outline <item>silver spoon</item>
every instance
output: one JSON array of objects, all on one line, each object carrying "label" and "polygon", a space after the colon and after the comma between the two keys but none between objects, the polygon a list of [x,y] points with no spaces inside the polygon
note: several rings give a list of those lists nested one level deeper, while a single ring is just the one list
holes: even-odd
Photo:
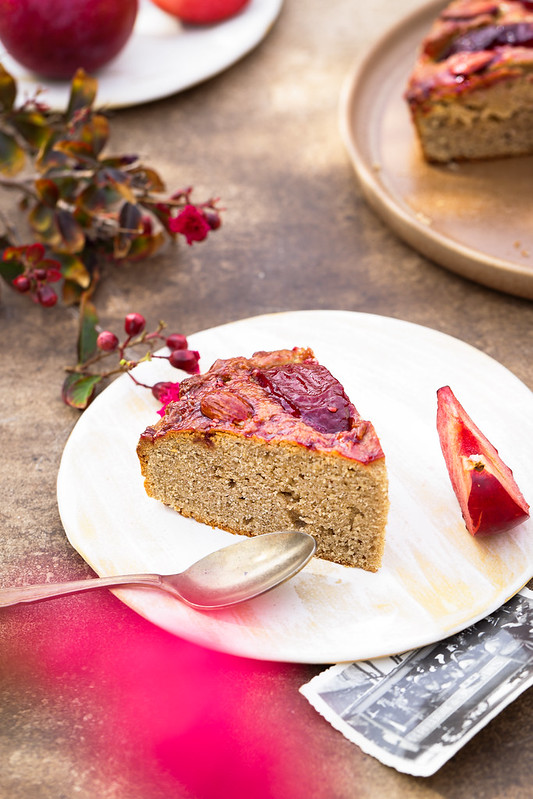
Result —
[{"label": "silver spoon", "polygon": [[251,537],[216,551],[199,560],[184,571],[174,575],[141,574],[92,578],[54,584],[49,583],[43,584],[0,589],[0,607],[32,602],[45,599],[104,587],[131,586],[141,586],[159,588],[195,608],[202,609],[215,609],[231,606],[262,594],[290,578],[303,568],[315,553],[316,543],[311,536],[302,532],[278,532]]}]

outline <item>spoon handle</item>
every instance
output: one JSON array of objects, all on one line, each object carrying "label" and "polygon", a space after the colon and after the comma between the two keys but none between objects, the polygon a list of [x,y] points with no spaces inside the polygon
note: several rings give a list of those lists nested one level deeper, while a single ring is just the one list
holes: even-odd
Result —
[{"label": "spoon handle", "polygon": [[113,587],[121,585],[139,585],[162,588],[160,575],[152,574],[143,574],[141,575],[130,575],[96,578],[92,578],[60,583],[49,583],[16,587],[0,589],[0,607],[5,607],[23,603],[27,603],[69,594],[92,590],[105,587]]}]

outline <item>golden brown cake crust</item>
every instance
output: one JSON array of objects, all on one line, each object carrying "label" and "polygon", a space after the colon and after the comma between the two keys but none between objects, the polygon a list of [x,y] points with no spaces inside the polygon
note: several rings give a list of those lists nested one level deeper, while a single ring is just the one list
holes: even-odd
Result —
[{"label": "golden brown cake crust", "polygon": [[405,95],[425,157],[430,161],[465,160],[525,154],[533,150],[532,120],[533,80],[533,3],[524,1],[490,2],[483,0],[456,0],[443,9],[423,42],[419,56],[408,82]]},{"label": "golden brown cake crust", "polygon": [[[272,442],[290,442],[315,450],[334,453],[367,464],[384,456],[379,440],[371,423],[363,420],[338,383],[325,368],[319,365],[311,349],[296,348],[271,352],[257,352],[251,358],[239,357],[216,361],[207,373],[185,379],[181,385],[179,402],[170,404],[165,415],[155,427],[148,427],[143,437],[153,441],[170,433],[188,431],[206,435],[224,432],[235,432],[242,436]],[[309,393],[309,382],[315,377],[316,406],[323,405],[324,398],[332,402],[324,412],[332,417],[333,427],[345,427],[335,432],[326,432],[308,424],[294,408],[287,409],[260,378],[275,372],[277,368],[292,367],[294,379],[286,393],[290,394],[293,384],[308,381],[299,391]],[[325,395],[324,382],[334,389]],[[345,424],[334,424],[343,413]]]}]

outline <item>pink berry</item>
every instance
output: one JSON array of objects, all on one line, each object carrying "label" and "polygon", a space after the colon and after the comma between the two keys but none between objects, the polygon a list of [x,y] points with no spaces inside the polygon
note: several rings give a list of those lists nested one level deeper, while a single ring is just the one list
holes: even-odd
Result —
[{"label": "pink berry", "polygon": [[52,288],[47,285],[43,285],[38,288],[36,294],[37,301],[44,307],[51,307],[55,305],[57,301],[57,294]]},{"label": "pink berry", "polygon": [[199,370],[198,362],[200,357],[198,352],[189,350],[174,350],[169,357],[169,361],[173,367],[181,369],[190,374],[197,374]]},{"label": "pink berry", "polygon": [[22,293],[28,292],[31,286],[31,281],[26,275],[22,274],[17,276],[17,277],[13,279],[12,284],[16,290]]},{"label": "pink berry", "polygon": [[140,333],[144,330],[146,324],[146,320],[141,314],[137,313],[129,313],[125,318],[125,329],[126,333],[130,336],[136,335]]},{"label": "pink berry", "polygon": [[173,351],[176,350],[187,350],[188,346],[187,338],[180,334],[173,334],[166,338],[166,344],[169,349]]},{"label": "pink berry", "polygon": [[104,351],[112,351],[116,349],[118,345],[119,341],[117,336],[113,332],[105,330],[100,333],[97,338],[97,347]]}]

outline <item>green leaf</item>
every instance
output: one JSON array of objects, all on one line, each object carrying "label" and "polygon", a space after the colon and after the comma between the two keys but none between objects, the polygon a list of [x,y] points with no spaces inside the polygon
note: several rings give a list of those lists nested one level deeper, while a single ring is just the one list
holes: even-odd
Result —
[{"label": "green leaf", "polygon": [[49,206],[39,202],[34,207],[30,212],[28,216],[29,223],[40,239],[52,247],[59,243],[61,239],[56,225],[55,210]]},{"label": "green leaf", "polygon": [[83,69],[78,69],[73,78],[71,84],[71,88],[69,101],[66,113],[68,119],[71,119],[79,111],[84,108],[91,108],[97,95],[98,83],[96,79],[86,74]]},{"label": "green leaf", "polygon": [[90,183],[79,195],[77,199],[77,205],[91,213],[106,212],[111,212],[113,208],[121,199],[120,193],[110,186],[100,186]]},{"label": "green leaf", "polygon": [[81,375],[74,373],[68,375],[63,384],[62,391],[62,398],[65,404],[78,409],[83,410],[87,407],[94,395],[96,386],[102,381],[101,375]]},{"label": "green leaf", "polygon": [[84,263],[80,257],[76,255],[64,253],[58,253],[56,257],[59,261],[61,265],[61,270],[66,280],[70,281],[83,289],[87,289],[90,285],[91,281],[91,276]]},{"label": "green leaf", "polygon": [[22,110],[15,113],[11,116],[11,121],[14,127],[23,139],[33,148],[37,150],[41,148],[49,137],[51,132],[48,126],[45,116],[40,112],[33,110]]},{"label": "green leaf", "polygon": [[161,231],[151,235],[141,235],[134,238],[131,243],[127,256],[127,261],[138,261],[147,258],[155,253],[159,249],[160,249],[166,240],[164,235]]},{"label": "green leaf", "polygon": [[0,274],[7,283],[11,284],[14,278],[23,273],[24,269],[22,262],[19,260],[0,260]]},{"label": "green leaf", "polygon": [[8,135],[0,130],[0,171],[7,176],[13,176],[20,172],[24,166],[25,162],[25,153],[22,147],[16,141],[13,137]]},{"label": "green leaf", "polygon": [[60,197],[70,203],[74,203],[77,198],[79,190],[79,179],[71,176],[53,176],[53,182],[58,190]]},{"label": "green leaf", "polygon": [[17,91],[16,82],[9,72],[0,64],[0,105],[3,111],[10,111],[13,107],[15,102]]},{"label": "green leaf", "polygon": [[131,179],[127,174],[120,170],[112,168],[101,169],[98,175],[98,183],[102,186],[111,186],[120,194],[122,198],[131,203],[135,203],[135,195],[131,188]]},{"label": "green leaf", "polygon": [[49,135],[44,142],[35,161],[36,168],[41,172],[46,172],[52,169],[65,167],[68,163],[68,159],[66,155],[54,149],[56,143],[64,138],[63,132],[56,132]]},{"label": "green leaf", "polygon": [[78,362],[83,363],[95,353],[96,349],[97,332],[96,327],[98,323],[98,317],[94,304],[84,296],[80,305],[79,329],[78,338]]}]

